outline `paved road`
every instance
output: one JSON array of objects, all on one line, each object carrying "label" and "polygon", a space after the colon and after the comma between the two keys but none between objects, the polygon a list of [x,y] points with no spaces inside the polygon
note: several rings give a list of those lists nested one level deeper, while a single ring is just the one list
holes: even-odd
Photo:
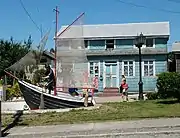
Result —
[{"label": "paved road", "polygon": [[16,127],[10,130],[9,133],[8,138],[25,138],[23,137],[30,138],[56,138],[60,137],[65,138],[99,138],[117,138],[115,137],[122,138],[179,138],[180,136],[180,118],[172,118],[170,119],[152,119],[148,120],[128,121],[115,122],[97,123],[79,124],[63,125],[49,126],[27,127]]}]

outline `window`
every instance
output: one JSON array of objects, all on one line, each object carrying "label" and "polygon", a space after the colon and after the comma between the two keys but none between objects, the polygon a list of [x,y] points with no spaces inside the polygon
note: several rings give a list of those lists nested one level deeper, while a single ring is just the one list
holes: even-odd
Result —
[{"label": "window", "polygon": [[124,74],[126,76],[135,76],[135,62],[133,61],[123,61],[122,64],[122,74]]},{"label": "window", "polygon": [[97,76],[98,78],[99,74],[99,62],[90,62],[89,65],[89,72],[90,76]]},{"label": "window", "polygon": [[106,49],[114,49],[114,40],[106,40]]},{"label": "window", "polygon": [[144,62],[143,67],[143,71],[144,75],[142,76],[154,76],[155,74],[154,66],[155,68],[154,63],[156,62],[152,61],[144,61],[143,64]]},{"label": "window", "polygon": [[152,38],[147,38],[146,41],[146,47],[153,47],[154,45],[154,39]]},{"label": "window", "polygon": [[90,62],[90,70],[89,74],[91,75],[94,74],[93,71],[94,73],[93,62]]},{"label": "window", "polygon": [[95,63],[94,68],[95,71],[95,75],[98,75],[99,71],[99,68],[98,63]]}]

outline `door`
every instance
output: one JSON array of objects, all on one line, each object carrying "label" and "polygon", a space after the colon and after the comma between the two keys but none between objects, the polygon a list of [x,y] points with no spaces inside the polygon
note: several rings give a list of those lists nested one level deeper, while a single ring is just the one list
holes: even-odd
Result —
[{"label": "door", "polygon": [[105,83],[105,87],[117,87],[117,63],[106,63],[105,66],[106,70],[105,71],[105,79],[106,79]]}]

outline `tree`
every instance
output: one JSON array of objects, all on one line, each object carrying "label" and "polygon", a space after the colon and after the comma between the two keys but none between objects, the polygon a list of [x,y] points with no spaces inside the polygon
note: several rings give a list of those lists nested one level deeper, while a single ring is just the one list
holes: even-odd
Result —
[{"label": "tree", "polygon": [[13,37],[10,38],[10,40],[5,40],[1,39],[0,42],[0,76],[4,76],[5,74],[4,70],[22,58],[30,49],[32,45],[32,43],[31,36],[29,36],[28,40],[23,43],[19,42],[15,42],[13,39]]},{"label": "tree", "polygon": [[174,54],[171,52],[169,52],[168,55],[168,59],[173,60],[174,58]]},{"label": "tree", "polygon": [[24,40],[24,45],[26,45],[26,48],[29,50],[31,47],[33,42],[31,36],[31,34],[26,42],[26,40]]}]

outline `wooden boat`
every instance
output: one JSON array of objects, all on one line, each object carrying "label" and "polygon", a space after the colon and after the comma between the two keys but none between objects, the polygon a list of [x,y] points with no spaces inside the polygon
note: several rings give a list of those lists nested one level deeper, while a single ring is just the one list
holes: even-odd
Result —
[{"label": "wooden boat", "polygon": [[[23,96],[28,106],[29,106],[31,110],[35,109],[39,109],[40,106],[42,101],[40,100],[43,100],[44,108],[45,109],[56,109],[73,108],[84,107],[84,100],[86,100],[82,97],[81,96],[77,97],[72,96],[68,93],[58,92],[58,95],[56,96],[44,92],[43,88],[33,85],[24,81],[20,81],[20,80],[18,81],[20,89],[23,94]],[[88,106],[93,106],[95,103],[94,99],[91,98],[93,97],[89,97],[88,100]],[[43,92],[43,99],[40,98]]]},{"label": "wooden boat", "polygon": [[[92,78],[88,74],[88,61],[86,53],[86,50],[84,42],[82,26],[81,18],[85,14],[83,13],[70,25],[63,30],[56,38],[55,55],[54,62],[56,77],[56,87],[57,89],[60,85],[62,89],[63,88],[69,88],[73,87],[85,89],[90,89],[88,88],[94,89],[92,86]],[[25,100],[30,109],[37,109],[41,108],[48,109],[71,108],[76,108],[86,106],[93,106],[95,103],[93,97],[88,97],[88,94],[84,97],[78,96],[73,96],[66,92],[57,92],[51,91],[56,95],[49,94],[45,92],[44,88],[39,87],[26,82],[17,78],[11,74],[6,71],[5,72],[18,80],[19,86]],[[29,67],[33,66],[37,67],[38,63],[40,63],[42,53],[47,41],[50,30],[44,36],[39,44],[38,49],[34,49],[30,51],[23,57],[18,61],[8,68],[9,70],[14,71],[25,71],[26,67],[30,68]]]}]

